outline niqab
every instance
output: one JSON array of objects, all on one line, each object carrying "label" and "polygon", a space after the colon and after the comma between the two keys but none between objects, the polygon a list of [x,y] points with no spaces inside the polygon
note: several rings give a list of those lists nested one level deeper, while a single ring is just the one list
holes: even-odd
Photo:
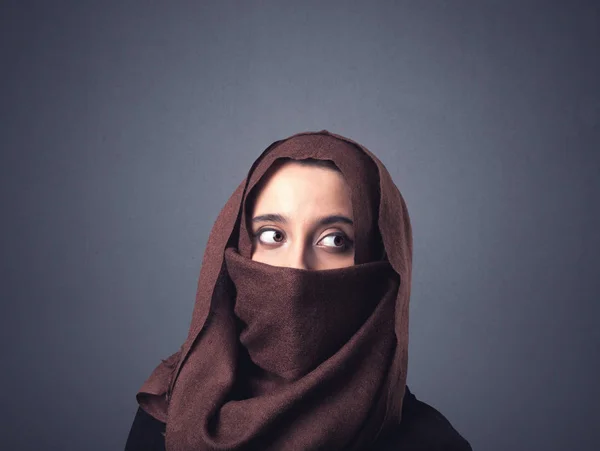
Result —
[{"label": "niqab", "polygon": [[[223,208],[212,229],[203,258],[192,320],[187,338],[177,353],[160,363],[138,393],[138,403],[149,413],[166,424],[166,447],[168,451],[237,450],[367,450],[383,430],[399,424],[406,379],[408,339],[408,314],[412,253],[412,233],[405,202],[383,164],[363,146],[342,136],[323,131],[299,134],[272,144],[263,152]],[[251,260],[252,239],[248,221],[253,190],[274,163],[282,158],[330,160],[340,169],[351,189],[355,237],[355,266],[318,271],[272,266]]]}]

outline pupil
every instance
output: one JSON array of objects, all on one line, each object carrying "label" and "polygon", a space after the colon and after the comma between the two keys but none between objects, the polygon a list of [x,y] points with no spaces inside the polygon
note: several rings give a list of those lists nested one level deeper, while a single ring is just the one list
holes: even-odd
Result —
[{"label": "pupil", "polygon": [[341,246],[343,244],[343,240],[341,236],[340,237],[339,235],[334,237],[334,244],[337,246]]},{"label": "pupil", "polygon": [[281,236],[280,232],[275,232],[274,236],[274,240],[276,241],[280,241],[281,240]]}]

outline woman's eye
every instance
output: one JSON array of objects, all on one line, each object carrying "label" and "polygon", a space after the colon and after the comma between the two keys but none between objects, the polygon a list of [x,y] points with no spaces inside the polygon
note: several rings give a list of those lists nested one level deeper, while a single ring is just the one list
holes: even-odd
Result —
[{"label": "woman's eye", "polygon": [[258,233],[258,237],[261,242],[267,244],[276,244],[283,241],[284,237],[282,232],[275,230],[265,230]]},{"label": "woman's eye", "polygon": [[326,236],[319,242],[328,247],[343,249],[349,245],[349,240],[343,235],[335,234]]}]

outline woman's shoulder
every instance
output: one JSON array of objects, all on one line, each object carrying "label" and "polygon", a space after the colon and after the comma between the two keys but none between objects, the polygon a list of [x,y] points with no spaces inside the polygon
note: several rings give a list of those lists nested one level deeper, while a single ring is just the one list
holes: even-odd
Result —
[{"label": "woman's shoulder", "polygon": [[165,440],[164,435],[166,424],[156,419],[142,409],[138,408],[126,442],[125,451],[165,451]]},{"label": "woman's shoulder", "polygon": [[472,451],[470,444],[452,425],[448,419],[438,410],[415,397],[407,388],[403,403],[401,423],[383,437],[377,451],[411,450],[418,451]]}]

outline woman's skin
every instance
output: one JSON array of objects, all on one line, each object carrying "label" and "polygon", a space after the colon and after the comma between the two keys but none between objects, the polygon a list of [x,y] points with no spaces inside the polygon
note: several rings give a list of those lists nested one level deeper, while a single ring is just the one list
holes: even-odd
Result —
[{"label": "woman's skin", "polygon": [[262,183],[255,198],[251,216],[251,229],[253,236],[252,259],[269,265],[311,270],[320,270],[354,266],[354,235],[352,207],[350,189],[343,175],[336,169],[303,162],[287,161],[274,167]]}]

